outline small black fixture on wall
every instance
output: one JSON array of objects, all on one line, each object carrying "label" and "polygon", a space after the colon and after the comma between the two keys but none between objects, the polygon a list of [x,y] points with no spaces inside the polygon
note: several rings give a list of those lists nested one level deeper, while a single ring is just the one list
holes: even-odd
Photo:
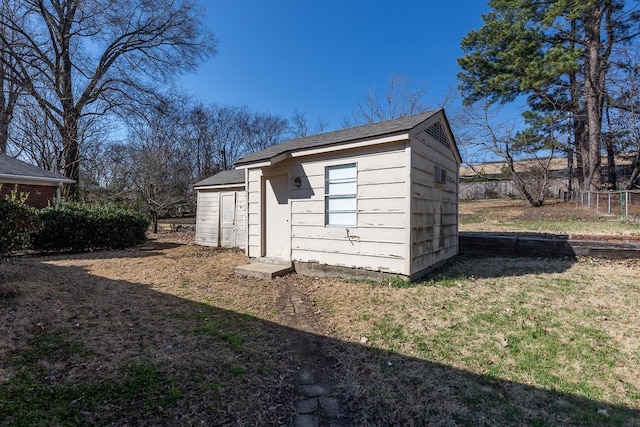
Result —
[{"label": "small black fixture on wall", "polygon": [[298,188],[301,187],[301,178],[299,177],[295,177],[293,181],[294,187]]}]

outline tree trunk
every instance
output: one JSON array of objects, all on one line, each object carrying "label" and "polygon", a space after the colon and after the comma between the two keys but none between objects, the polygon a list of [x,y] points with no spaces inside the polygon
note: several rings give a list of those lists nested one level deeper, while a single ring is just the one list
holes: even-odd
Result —
[{"label": "tree trunk", "polygon": [[80,168],[78,130],[78,124],[79,116],[74,108],[70,108],[71,111],[65,111],[64,127],[63,132],[64,176],[77,182],[68,186],[66,196],[72,199],[77,199],[77,189],[80,179]]},{"label": "tree trunk", "polygon": [[608,131],[604,133],[603,137],[604,139],[607,156],[607,182],[609,190],[618,190],[615,157],[615,141],[611,131],[612,125],[609,106],[607,106],[605,110]]},{"label": "tree trunk", "polygon": [[601,180],[600,170],[601,158],[601,129],[602,107],[599,92],[602,89],[599,84],[601,70],[601,59],[600,55],[601,39],[600,24],[604,12],[596,4],[585,23],[585,46],[586,50],[584,70],[585,76],[584,89],[588,136],[584,149],[583,162],[584,189],[593,191],[599,188]]},{"label": "tree trunk", "polygon": [[61,132],[63,146],[64,168],[64,176],[76,182],[68,186],[67,195],[70,199],[77,199],[77,190],[80,179],[79,149],[78,132],[78,126],[81,114],[81,107],[76,106],[74,98],[73,85],[73,63],[71,58],[70,37],[67,36],[70,32],[72,19],[68,19],[74,16],[77,4],[71,6],[67,16],[62,16],[62,11],[58,11],[59,15],[59,37],[60,53],[61,71],[58,77],[58,83],[57,92],[62,104],[63,128]]},{"label": "tree trunk", "polygon": [[575,174],[578,179],[578,185],[581,190],[586,189],[585,172],[585,159],[588,155],[587,141],[587,132],[584,120],[584,116],[581,110],[574,119],[574,128],[576,152],[576,159]]},{"label": "tree trunk", "polygon": [[0,153],[6,154],[7,145],[9,133],[10,118],[6,112],[2,111],[0,114]]},{"label": "tree trunk", "polygon": [[596,190],[600,187],[601,179],[602,125],[603,112],[606,89],[606,77],[610,66],[609,59],[614,44],[615,22],[612,17],[615,6],[611,0],[595,1],[587,15],[584,25],[585,29],[584,99],[587,114],[588,138],[588,151],[587,168],[585,168],[585,186],[590,190]]},{"label": "tree trunk", "polygon": [[[534,199],[534,198],[528,190],[525,182],[515,169],[514,161],[507,149],[506,153],[506,157],[507,163],[509,167],[510,173],[511,178],[522,195],[532,207],[538,207],[542,206],[544,202],[543,198]],[[544,194],[544,192],[541,193]]]},{"label": "tree trunk", "polygon": [[554,159],[554,149],[552,148],[549,156],[545,163],[541,164],[542,170],[542,182],[539,188],[538,200],[540,203],[539,207],[543,205],[545,197],[545,193],[547,189],[548,185],[549,177],[549,172],[552,160]]},{"label": "tree trunk", "polygon": [[6,58],[2,58],[0,62],[0,153],[6,154],[9,137],[9,129],[13,116],[14,110],[19,94],[19,89],[10,79],[6,65],[3,63]]},{"label": "tree trunk", "polygon": [[[567,168],[568,172],[567,181],[567,193],[570,198],[573,190],[574,163],[574,150],[569,140],[569,144],[567,146]],[[565,199],[566,202],[566,196]]]},{"label": "tree trunk", "polygon": [[633,169],[631,174],[629,184],[628,182],[626,190],[631,190],[636,188],[636,184],[635,183],[638,178],[640,178],[640,151],[639,149],[634,159],[633,164]]},{"label": "tree trunk", "polygon": [[607,176],[608,186],[610,190],[617,190],[617,178],[615,160],[615,149],[613,139],[610,135],[605,135],[606,148],[607,156]]},{"label": "tree trunk", "polygon": [[156,234],[158,233],[158,214],[156,211],[152,211],[150,214],[152,222],[153,228],[153,233]]},{"label": "tree trunk", "polygon": [[[579,190],[584,188],[584,162],[583,157],[587,154],[586,145],[586,138],[585,113],[580,101],[581,95],[581,83],[576,71],[569,73],[569,81],[570,85],[569,89],[571,110],[572,114],[570,128],[573,135],[573,141],[569,140],[570,172],[570,187],[572,187],[574,177],[577,177]],[[571,30],[572,40],[570,44],[571,49],[575,48],[575,43],[572,39],[577,39],[577,24],[575,19],[571,21]],[[573,156],[575,152],[575,168],[573,162]]]}]

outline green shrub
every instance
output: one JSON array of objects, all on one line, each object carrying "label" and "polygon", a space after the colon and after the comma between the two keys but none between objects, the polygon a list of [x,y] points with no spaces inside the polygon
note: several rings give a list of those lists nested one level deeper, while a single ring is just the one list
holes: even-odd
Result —
[{"label": "green shrub", "polygon": [[86,205],[74,203],[64,203],[58,208],[46,208],[38,212],[43,228],[33,236],[33,249],[47,251],[64,251],[68,250],[76,252],[95,249],[118,248],[129,247],[143,242],[146,238],[145,234],[149,224],[148,219],[138,212],[112,205]]},{"label": "green shrub", "polygon": [[6,254],[17,251],[28,249],[31,235],[39,228],[39,220],[34,209],[25,205],[19,201],[3,199],[0,202],[0,230],[0,255]]}]

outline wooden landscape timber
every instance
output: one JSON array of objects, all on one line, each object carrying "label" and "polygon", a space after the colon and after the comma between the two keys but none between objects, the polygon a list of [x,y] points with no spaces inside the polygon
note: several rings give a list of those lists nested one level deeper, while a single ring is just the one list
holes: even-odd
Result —
[{"label": "wooden landscape timber", "polygon": [[551,236],[539,235],[525,235],[518,233],[510,235],[491,233],[461,233],[459,239],[460,255],[482,255],[491,254],[503,256],[552,257],[589,257],[609,259],[619,259],[640,258],[640,239],[636,236],[595,236],[573,235],[555,235]]}]

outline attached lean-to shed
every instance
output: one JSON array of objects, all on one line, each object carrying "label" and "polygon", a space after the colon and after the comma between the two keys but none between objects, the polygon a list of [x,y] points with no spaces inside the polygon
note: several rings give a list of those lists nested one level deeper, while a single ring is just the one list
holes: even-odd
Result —
[{"label": "attached lean-to shed", "polygon": [[[378,277],[384,273],[416,279],[458,252],[458,171],[461,159],[443,109],[417,115],[291,140],[241,158],[235,168],[246,171],[247,217],[247,255],[257,261],[287,263],[303,274]],[[208,208],[199,204],[198,211],[202,216]]]},{"label": "attached lean-to shed", "polygon": [[63,176],[6,155],[0,152],[0,184],[2,184],[2,188],[0,188],[0,198],[2,198],[16,189],[20,193],[28,193],[28,197],[25,202],[28,205],[37,208],[43,208],[51,204],[55,204],[60,198],[62,189],[64,185],[76,182]]},{"label": "attached lean-to shed", "polygon": [[230,170],[221,172],[199,182],[194,185],[197,195],[196,226],[196,243],[202,245],[224,247],[237,247],[246,250],[246,207],[245,170]]}]

